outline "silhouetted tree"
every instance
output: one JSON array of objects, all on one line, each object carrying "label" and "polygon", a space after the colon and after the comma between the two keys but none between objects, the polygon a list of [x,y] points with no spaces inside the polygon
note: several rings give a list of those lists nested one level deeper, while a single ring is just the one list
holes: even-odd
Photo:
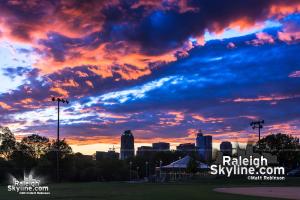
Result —
[{"label": "silhouetted tree", "polygon": [[279,133],[275,134],[269,135],[261,139],[256,145],[256,149],[262,152],[267,152],[277,156],[278,160],[280,164],[285,166],[292,167],[296,165],[300,162],[300,156],[299,152],[300,148],[299,143],[299,138],[293,137],[294,136]]},{"label": "silhouetted tree", "polygon": [[[73,153],[72,149],[69,144],[65,141],[65,139],[59,141],[59,146],[60,158],[64,158],[66,155],[71,154]],[[54,156],[56,160],[56,153],[58,149],[58,144],[56,140],[52,140],[51,144],[50,145],[49,150],[47,154],[47,156],[53,157]]]},{"label": "silhouetted tree", "polygon": [[127,165],[124,161],[116,159],[104,159],[102,160],[97,162],[97,166],[99,169],[100,174],[97,175],[98,180],[103,181],[123,180],[128,180],[129,178],[129,165]]},{"label": "silhouetted tree", "polygon": [[0,156],[1,156],[6,159],[9,159],[12,154],[16,149],[16,141],[15,137],[8,127],[1,127],[0,125]]},{"label": "silhouetted tree", "polygon": [[23,138],[20,145],[20,150],[21,150],[27,153],[32,157],[36,159],[40,158],[41,156],[46,154],[49,149],[50,145],[49,139],[46,137],[41,136],[36,134],[33,134],[29,136]]},{"label": "silhouetted tree", "polygon": [[32,156],[32,152],[28,150],[28,146],[23,145],[25,144],[18,143],[17,145],[17,149],[14,151],[13,152],[10,157],[12,163],[14,163],[15,169],[20,172],[19,173],[24,172],[24,170],[29,170],[33,168],[36,164],[37,160]]}]

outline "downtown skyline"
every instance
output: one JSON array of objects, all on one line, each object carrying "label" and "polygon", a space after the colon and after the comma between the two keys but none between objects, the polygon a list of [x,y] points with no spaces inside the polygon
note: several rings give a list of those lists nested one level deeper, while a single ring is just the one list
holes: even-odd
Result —
[{"label": "downtown skyline", "polygon": [[111,146],[119,147],[120,137],[124,130],[131,129],[134,135],[136,147],[157,142],[170,142],[173,147],[180,143],[194,142],[198,129],[202,129],[204,134],[213,136],[214,142],[228,141],[235,142],[246,142],[250,139],[257,140],[257,130],[251,130],[250,121],[265,119],[262,135],[280,132],[300,137],[300,44],[300,1],[257,0],[231,1],[227,5],[220,0],[200,1],[184,0],[150,1],[141,0],[133,1],[72,1],[56,0],[52,1],[0,1],[0,125],[9,127],[18,139],[34,133],[56,139],[56,104],[51,101],[51,97],[69,98],[70,104],[61,106],[61,138],[65,138],[75,151],[91,154],[98,150],[108,150]]}]

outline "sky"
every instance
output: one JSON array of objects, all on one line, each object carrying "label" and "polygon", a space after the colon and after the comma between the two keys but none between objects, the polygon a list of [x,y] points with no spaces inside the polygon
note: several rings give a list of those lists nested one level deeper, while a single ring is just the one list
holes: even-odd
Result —
[{"label": "sky", "polygon": [[257,140],[257,130],[253,130],[249,125],[251,121],[265,119],[262,135],[280,132],[300,137],[300,0],[294,0],[212,0],[114,0],[104,1],[92,0],[88,1],[74,0],[1,0],[0,8],[0,125],[9,127],[18,139],[31,134],[38,134],[54,139],[56,135],[57,108],[51,97],[69,98],[70,104],[61,104],[61,138],[65,138],[75,151],[91,154],[98,150],[107,150],[114,146],[118,152],[121,133],[129,128],[134,134],[136,147],[162,141],[171,143],[173,148],[179,143],[194,142],[197,131],[201,129],[203,133],[212,135],[215,143],[227,140],[234,142],[245,142]]}]

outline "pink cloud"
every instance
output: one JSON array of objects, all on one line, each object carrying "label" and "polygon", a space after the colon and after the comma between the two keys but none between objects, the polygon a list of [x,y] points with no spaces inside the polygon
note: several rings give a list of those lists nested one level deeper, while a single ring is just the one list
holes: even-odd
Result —
[{"label": "pink cloud", "polygon": [[236,48],[236,45],[232,42],[230,42],[227,44],[227,48],[232,49],[232,48]]},{"label": "pink cloud", "polygon": [[299,78],[300,76],[300,71],[295,71],[291,73],[291,75],[290,73],[288,77],[293,78]]},{"label": "pink cloud", "polygon": [[248,43],[255,46],[259,46],[265,44],[273,44],[274,42],[274,38],[270,35],[266,33],[262,32],[256,34],[257,39],[254,39],[249,42]]}]

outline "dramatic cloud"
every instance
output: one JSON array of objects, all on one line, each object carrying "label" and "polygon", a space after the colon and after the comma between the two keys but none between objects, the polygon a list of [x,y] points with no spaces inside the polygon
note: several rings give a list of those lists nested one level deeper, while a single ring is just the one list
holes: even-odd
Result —
[{"label": "dramatic cloud", "polygon": [[[225,4],[219,0],[189,1],[185,0],[175,1],[119,1],[73,1],[59,0],[57,1],[2,1],[0,5],[0,27],[2,37],[27,42],[33,45],[40,57],[34,65],[45,73],[50,73],[66,67],[74,67],[84,65],[92,66],[93,72],[105,78],[112,77],[116,74],[125,79],[134,79],[151,74],[153,63],[171,62],[176,60],[178,55],[187,55],[187,51],[195,45],[202,44],[201,40],[206,30],[212,33],[221,33],[227,28],[236,28],[240,30],[250,29],[254,26],[260,26],[268,18],[281,18],[289,14],[299,11],[300,3],[296,1],[279,1],[275,0],[263,1],[258,0],[236,1],[230,1]],[[282,40],[290,40],[287,32],[280,33]],[[190,44],[189,37],[198,38],[194,44]]]},{"label": "dramatic cloud", "polygon": [[71,103],[62,107],[62,134],[74,145],[87,145],[93,143],[103,143],[116,144],[122,131],[126,129],[132,129],[139,143],[148,143],[152,141],[189,142],[193,141],[197,129],[204,129],[205,133],[213,134],[216,142],[226,139],[244,142],[255,137],[249,126],[251,120],[266,119],[266,132],[282,131],[291,134],[299,134],[299,117],[300,81],[299,77],[300,65],[299,51],[300,31],[300,2],[296,0],[228,0],[225,5],[224,0],[143,0],[77,1],[73,0],[35,1],[4,0],[0,2],[0,76],[1,80],[0,93],[0,124],[10,126],[19,137],[32,133],[40,133],[51,137],[55,136],[55,104],[49,100],[52,96],[69,98]]}]

